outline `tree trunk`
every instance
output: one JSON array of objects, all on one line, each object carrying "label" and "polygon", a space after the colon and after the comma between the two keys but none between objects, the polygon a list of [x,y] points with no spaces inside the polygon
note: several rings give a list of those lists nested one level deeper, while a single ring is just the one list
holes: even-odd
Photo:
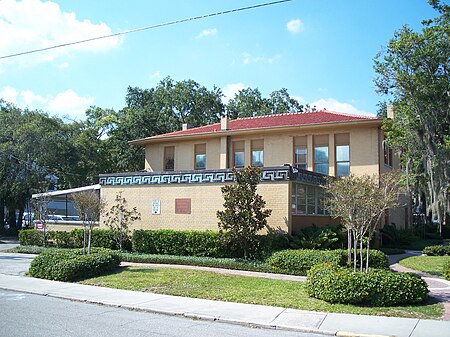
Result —
[{"label": "tree trunk", "polygon": [[349,227],[347,230],[347,236],[348,242],[347,249],[348,247],[347,258],[348,259],[347,262],[348,266],[350,266],[352,261],[352,251],[351,253],[352,247],[352,233]]},{"label": "tree trunk", "polygon": [[365,271],[368,272],[369,268],[369,255],[370,243],[370,239],[369,239],[367,244],[366,259],[366,266]]},{"label": "tree trunk", "polygon": [[363,237],[361,237],[360,242],[360,250],[359,255],[360,253],[360,271],[362,274],[363,268],[363,264],[364,266],[363,259]]},{"label": "tree trunk", "polygon": [[88,255],[90,254],[91,246],[91,241],[92,231],[92,227],[93,226],[89,225],[89,229],[88,242]]},{"label": "tree trunk", "polygon": [[353,246],[354,244],[353,253],[353,262],[354,272],[356,272],[357,264],[357,255],[358,239],[355,232],[353,230]]},{"label": "tree trunk", "polygon": [[87,254],[86,253],[86,224],[84,220],[83,225],[83,255]]}]

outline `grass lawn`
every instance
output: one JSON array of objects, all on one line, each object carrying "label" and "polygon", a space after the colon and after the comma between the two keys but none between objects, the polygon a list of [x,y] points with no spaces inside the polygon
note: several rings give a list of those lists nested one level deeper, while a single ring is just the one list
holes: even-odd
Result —
[{"label": "grass lawn", "polygon": [[253,277],[223,275],[211,272],[164,268],[133,267],[121,268],[118,272],[103,276],[85,280],[79,283],[99,286],[188,297],[276,306],[305,310],[359,314],[422,318],[440,318],[443,313],[442,304],[431,301],[424,304],[415,306],[376,308],[337,304],[332,304],[309,297],[306,293],[305,284],[301,282],[275,280]]},{"label": "grass lawn", "polygon": [[450,260],[450,256],[413,256],[415,257],[410,257],[399,261],[400,265],[409,268],[430,274],[442,276],[444,263]]}]

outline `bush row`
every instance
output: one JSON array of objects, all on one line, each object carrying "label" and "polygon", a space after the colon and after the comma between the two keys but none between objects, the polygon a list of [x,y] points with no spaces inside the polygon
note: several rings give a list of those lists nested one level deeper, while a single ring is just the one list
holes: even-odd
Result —
[{"label": "bush row", "polygon": [[365,304],[373,306],[389,306],[421,303],[426,300],[428,291],[427,284],[421,278],[416,275],[408,273],[395,273],[384,270],[375,270],[364,273],[354,272],[346,268],[339,267],[335,267],[331,264],[320,264],[315,266],[308,272],[307,291],[310,296],[332,303],[355,304]]},{"label": "bush row", "polygon": [[122,252],[120,255],[122,261],[141,263],[168,264],[185,265],[208,267],[229,269],[265,272],[273,272],[269,266],[264,262],[259,261],[230,258],[216,258],[208,257],[186,256],[161,255],[151,254],[146,254],[126,253]]},{"label": "bush row", "polygon": [[[75,229],[71,231],[46,231],[47,246],[61,248],[79,248],[83,246],[83,229]],[[100,247],[110,249],[119,249],[116,243],[113,239],[113,234],[111,230],[101,229],[93,229],[92,232],[91,245],[94,247]],[[19,232],[19,241],[20,245],[43,246],[43,233],[34,229],[26,229]],[[130,246],[129,242],[126,248]]]},{"label": "bush row", "polygon": [[450,281],[450,260],[448,261],[444,264],[443,271],[443,275],[445,279]]},{"label": "bush row", "polygon": [[[237,257],[242,255],[239,247],[234,247],[229,241],[227,235],[212,231],[155,230],[135,230],[132,235],[131,239],[133,252],[148,254],[162,254],[184,256],[212,257],[223,258]],[[285,234],[276,233],[272,233],[267,235],[259,235],[252,251],[250,252],[252,257],[257,258],[270,254],[273,251],[289,247],[289,241]]]},{"label": "bush row", "polygon": [[441,256],[450,255],[450,246],[432,245],[434,246],[429,246],[424,248],[422,252],[422,253],[427,255],[430,256]]},{"label": "bush row", "polygon": [[38,255],[31,263],[29,270],[29,274],[34,277],[62,281],[71,281],[98,276],[104,273],[115,270],[120,265],[120,257],[116,252],[101,248],[93,248],[90,255],[83,255],[83,249],[55,250],[49,250]]},{"label": "bush row", "polygon": [[[277,252],[267,259],[268,265],[274,270],[279,272],[300,275],[306,275],[307,273],[314,265],[326,262],[336,266],[346,266],[347,262],[347,250],[341,250],[343,249],[325,251],[304,249],[298,250],[285,250]],[[369,250],[369,264],[371,268],[384,269],[388,267],[388,260],[386,256],[383,252],[375,250]],[[366,259],[366,251],[364,251],[364,264]]]}]

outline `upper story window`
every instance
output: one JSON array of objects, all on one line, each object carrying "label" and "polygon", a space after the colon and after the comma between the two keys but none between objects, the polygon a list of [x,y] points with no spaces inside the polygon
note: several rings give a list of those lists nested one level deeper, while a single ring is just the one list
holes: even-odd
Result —
[{"label": "upper story window", "polygon": [[244,168],[245,164],[245,145],[244,141],[237,141],[232,143],[233,153],[233,166],[236,168]]},{"label": "upper story window", "polygon": [[206,169],[206,144],[196,144],[195,147],[195,169],[198,170]]},{"label": "upper story window", "polygon": [[294,140],[294,166],[298,168],[298,169],[302,169],[306,170],[307,168],[307,139],[306,135],[301,137],[295,137]]},{"label": "upper story window", "polygon": [[388,145],[387,140],[383,140],[383,150],[384,160],[384,164],[391,167],[393,166],[393,155],[392,148]]},{"label": "upper story window", "polygon": [[164,170],[167,171],[173,171],[174,169],[174,157],[175,147],[173,146],[167,146],[169,147],[164,147]]},{"label": "upper story window", "polygon": [[314,172],[315,172],[327,175],[329,174],[329,158],[328,139],[328,135],[320,135],[318,136],[314,136]]},{"label": "upper story window", "polygon": [[350,173],[350,151],[349,138],[349,134],[335,134],[335,143],[336,151],[335,149],[336,157],[336,176],[340,177],[341,176],[348,176]]},{"label": "upper story window", "polygon": [[252,156],[251,161],[251,165],[257,167],[263,167],[264,165],[264,141],[262,140],[252,140],[251,142]]}]

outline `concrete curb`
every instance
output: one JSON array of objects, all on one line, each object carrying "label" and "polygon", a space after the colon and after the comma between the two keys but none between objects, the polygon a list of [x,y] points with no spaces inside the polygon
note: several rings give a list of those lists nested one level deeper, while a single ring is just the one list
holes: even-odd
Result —
[{"label": "concrete curb", "polygon": [[[319,334],[327,336],[338,336],[338,331],[329,331],[317,329],[286,326],[273,324],[267,324],[230,319],[213,316],[197,314],[185,312],[176,312],[172,311],[143,308],[138,308],[132,305],[118,305],[105,303],[100,301],[79,299],[56,295],[45,292],[25,290],[21,290],[19,292],[67,300],[75,302],[94,304],[114,308],[121,308],[134,311],[151,313],[170,316],[183,317],[194,320],[218,322],[242,326],[265,329],[301,332]],[[19,291],[19,290],[12,289],[0,286],[0,289],[7,290]],[[350,335],[340,335],[343,336],[361,336],[357,334],[352,334]],[[363,335],[367,337],[372,335]],[[380,336],[383,337],[390,337],[388,336]]]},{"label": "concrete curb", "polygon": [[396,337],[392,335],[389,336],[385,335],[366,334],[361,334],[349,332],[343,331],[338,331],[336,334],[336,336],[343,337]]}]

